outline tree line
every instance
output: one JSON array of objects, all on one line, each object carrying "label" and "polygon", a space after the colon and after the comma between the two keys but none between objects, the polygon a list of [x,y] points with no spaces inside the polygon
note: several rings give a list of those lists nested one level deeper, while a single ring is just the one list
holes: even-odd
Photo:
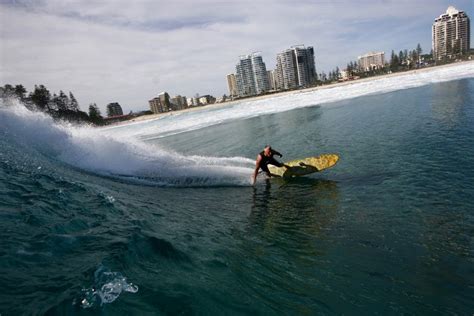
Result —
[{"label": "tree line", "polygon": [[[433,58],[433,54],[432,50],[429,54],[424,54],[421,45],[419,44],[412,50],[400,50],[398,54],[393,50],[392,50],[389,61],[386,61],[382,67],[374,67],[371,69],[362,69],[361,65],[359,65],[358,61],[351,61],[347,63],[345,71],[347,72],[347,76],[351,78],[357,77],[361,78],[390,73],[409,70],[428,65],[433,65],[435,62]],[[327,74],[323,72],[318,75],[318,84],[326,84],[341,80],[341,70],[337,67]]]},{"label": "tree line", "polygon": [[88,113],[81,111],[79,104],[71,91],[67,94],[60,90],[59,94],[53,93],[53,94],[43,85],[36,85],[33,91],[28,93],[28,92],[23,85],[14,85],[7,84],[0,88],[0,97],[4,100],[17,99],[26,107],[31,110],[38,110],[48,114],[55,119],[73,122],[91,123],[97,125],[105,124],[99,108],[95,103],[91,103],[88,109]]}]

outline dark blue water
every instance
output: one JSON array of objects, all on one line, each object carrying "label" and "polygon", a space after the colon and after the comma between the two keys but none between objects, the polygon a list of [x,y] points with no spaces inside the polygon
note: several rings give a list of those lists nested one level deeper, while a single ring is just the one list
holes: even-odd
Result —
[{"label": "dark blue water", "polygon": [[[14,113],[7,107],[2,108],[0,134],[0,313],[4,315],[31,314],[328,314],[473,314],[474,307],[474,79],[459,80],[235,121],[163,138],[152,138],[143,146],[152,148],[153,155],[126,143],[125,147],[81,129],[68,133],[68,127],[57,128],[46,119]],[[338,153],[341,159],[335,167],[320,174],[289,181],[260,179],[255,188],[247,184],[252,171],[250,162],[267,142],[283,153],[286,160],[324,153]],[[204,173],[185,168],[198,158],[208,161]],[[230,161],[211,158],[201,157],[232,157]],[[162,186],[163,179],[176,186]],[[161,181],[141,181],[150,178]]]}]

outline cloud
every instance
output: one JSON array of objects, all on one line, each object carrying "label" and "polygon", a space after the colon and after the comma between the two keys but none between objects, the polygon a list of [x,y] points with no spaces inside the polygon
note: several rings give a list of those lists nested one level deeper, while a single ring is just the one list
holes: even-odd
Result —
[{"label": "cloud", "polygon": [[[127,1],[123,0],[111,1],[44,0],[38,1],[14,0],[0,0],[0,79],[1,83],[23,83],[30,89],[36,84],[44,84],[52,90],[72,90],[84,110],[89,102],[97,102],[103,109],[108,102],[120,102],[126,110],[148,109],[148,100],[161,91],[191,96],[196,93],[221,95],[227,92],[225,75],[233,71],[239,55],[261,50],[268,69],[274,68],[276,54],[292,45],[303,44],[315,47],[317,69],[327,71],[337,66],[341,67],[361,54],[373,50],[385,50],[388,55],[391,50],[412,49],[419,41],[427,52],[431,44],[431,24],[434,18],[443,12],[451,2],[442,0],[410,1],[313,1],[307,0],[295,2],[290,0],[262,1]],[[470,10],[469,0],[452,3],[460,9]]]}]

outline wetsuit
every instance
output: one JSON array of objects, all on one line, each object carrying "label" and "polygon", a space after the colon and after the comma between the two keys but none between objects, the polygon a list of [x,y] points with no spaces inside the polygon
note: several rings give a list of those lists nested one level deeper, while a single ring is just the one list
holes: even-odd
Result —
[{"label": "wetsuit", "polygon": [[274,158],[272,157],[276,154],[280,155],[281,156],[280,154],[274,151],[271,152],[271,156],[269,157],[267,157],[264,153],[264,151],[263,151],[259,154],[261,157],[260,165],[259,167],[264,171],[267,173],[270,173],[268,168],[268,164],[274,165],[278,167],[282,167],[284,164],[279,162]]}]

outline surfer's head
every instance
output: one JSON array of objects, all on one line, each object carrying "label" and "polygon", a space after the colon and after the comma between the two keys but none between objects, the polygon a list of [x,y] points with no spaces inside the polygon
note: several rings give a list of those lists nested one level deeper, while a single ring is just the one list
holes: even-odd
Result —
[{"label": "surfer's head", "polygon": [[264,153],[266,156],[270,156],[272,151],[272,149],[270,145],[266,145],[264,148]]}]

